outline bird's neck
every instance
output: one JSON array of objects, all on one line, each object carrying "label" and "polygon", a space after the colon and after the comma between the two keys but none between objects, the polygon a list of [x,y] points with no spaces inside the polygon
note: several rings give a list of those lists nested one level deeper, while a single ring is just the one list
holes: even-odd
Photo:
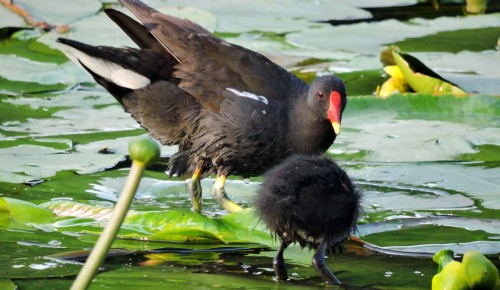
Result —
[{"label": "bird's neck", "polygon": [[310,154],[319,154],[325,152],[332,144],[335,138],[332,126],[323,116],[318,116],[317,113],[304,106],[303,102],[296,102],[300,103],[290,110],[288,117],[289,117],[289,126],[288,143],[290,146],[291,153]]}]

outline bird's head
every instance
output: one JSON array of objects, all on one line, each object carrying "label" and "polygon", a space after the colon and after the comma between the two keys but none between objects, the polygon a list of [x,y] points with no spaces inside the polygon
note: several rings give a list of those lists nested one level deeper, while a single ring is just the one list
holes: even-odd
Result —
[{"label": "bird's head", "polygon": [[308,92],[308,103],[311,108],[319,113],[332,124],[333,129],[336,135],[340,135],[340,126],[343,112],[346,106],[347,102],[344,83],[340,78],[333,76],[323,76],[315,79],[311,85]]}]

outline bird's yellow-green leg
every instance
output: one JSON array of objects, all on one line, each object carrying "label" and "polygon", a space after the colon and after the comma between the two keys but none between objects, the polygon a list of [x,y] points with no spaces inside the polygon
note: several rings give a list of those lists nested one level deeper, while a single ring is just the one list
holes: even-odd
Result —
[{"label": "bird's yellow-green leg", "polygon": [[190,184],[190,195],[192,206],[192,210],[196,212],[201,212],[201,205],[202,189],[200,179],[201,181],[200,176],[203,172],[203,168],[201,167],[197,167],[192,176]]},{"label": "bird's yellow-green leg", "polygon": [[218,174],[214,183],[212,190],[212,196],[214,200],[222,206],[222,207],[230,212],[236,212],[242,210],[242,208],[238,205],[229,199],[229,198],[226,193],[224,188],[226,180],[226,175],[222,174]]}]

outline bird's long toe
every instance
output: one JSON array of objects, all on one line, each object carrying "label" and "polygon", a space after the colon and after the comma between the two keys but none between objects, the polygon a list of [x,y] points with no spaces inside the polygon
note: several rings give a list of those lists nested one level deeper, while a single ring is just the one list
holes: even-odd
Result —
[{"label": "bird's long toe", "polygon": [[230,212],[236,212],[242,210],[242,208],[237,204],[230,199],[225,191],[225,186],[226,176],[224,175],[218,175],[214,183],[214,185],[212,191],[212,195],[213,199],[225,209],[229,211]]}]

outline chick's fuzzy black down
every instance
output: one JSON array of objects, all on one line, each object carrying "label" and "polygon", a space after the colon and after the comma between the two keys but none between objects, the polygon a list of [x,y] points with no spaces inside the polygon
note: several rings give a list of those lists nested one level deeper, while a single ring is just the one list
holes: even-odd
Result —
[{"label": "chick's fuzzy black down", "polygon": [[266,173],[265,178],[255,201],[256,208],[262,219],[268,226],[271,231],[275,233],[283,240],[289,243],[299,242],[301,246],[316,247],[322,239],[326,239],[331,247],[345,239],[354,230],[359,211],[360,194],[346,173],[333,161],[323,157],[295,155],[290,157]]}]

